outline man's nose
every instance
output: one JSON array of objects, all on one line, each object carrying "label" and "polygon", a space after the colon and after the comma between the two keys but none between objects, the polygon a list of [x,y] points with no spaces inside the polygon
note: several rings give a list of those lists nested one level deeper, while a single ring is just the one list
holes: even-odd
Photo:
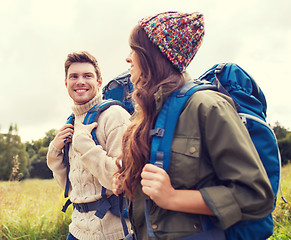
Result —
[{"label": "man's nose", "polygon": [[77,84],[84,84],[85,82],[85,78],[83,76],[79,76],[77,80]]}]

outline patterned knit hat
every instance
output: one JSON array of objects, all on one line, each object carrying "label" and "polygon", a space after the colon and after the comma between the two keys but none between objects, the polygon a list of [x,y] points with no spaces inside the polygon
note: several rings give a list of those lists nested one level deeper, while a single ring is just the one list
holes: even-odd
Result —
[{"label": "patterned knit hat", "polygon": [[196,12],[191,14],[175,12],[165,12],[153,16],[144,18],[139,21],[139,25],[144,29],[147,34],[149,38],[172,63],[181,73],[188,66],[194,57],[200,46],[204,35],[204,22],[203,15]]}]

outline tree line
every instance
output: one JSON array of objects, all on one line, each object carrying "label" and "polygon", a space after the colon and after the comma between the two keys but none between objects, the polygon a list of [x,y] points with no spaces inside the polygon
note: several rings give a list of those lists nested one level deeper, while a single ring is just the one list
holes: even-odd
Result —
[{"label": "tree line", "polygon": [[[21,180],[29,178],[35,178],[48,179],[53,177],[51,172],[46,163],[46,156],[50,142],[53,140],[57,132],[56,128],[46,132],[44,138],[23,143],[21,142],[21,138],[18,134],[18,128],[16,124],[11,124],[7,133],[0,133],[0,180],[5,181]],[[291,132],[282,126],[277,122],[272,128],[274,131],[278,141],[278,145],[281,153],[282,166],[286,165],[287,163],[291,161]]]},{"label": "tree line", "polygon": [[16,124],[11,124],[9,128],[8,133],[0,134],[0,180],[20,180],[28,178],[35,178],[48,179],[53,177],[51,170],[47,167],[46,160],[46,156],[50,142],[53,140],[58,130],[53,129],[47,132],[44,138],[23,143],[21,142],[21,138],[18,134],[18,128]]}]

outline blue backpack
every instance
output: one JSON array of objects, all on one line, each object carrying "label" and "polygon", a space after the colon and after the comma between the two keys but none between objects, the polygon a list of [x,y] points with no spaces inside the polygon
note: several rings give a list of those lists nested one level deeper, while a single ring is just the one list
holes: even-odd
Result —
[{"label": "blue backpack", "polygon": [[[188,82],[179,90],[170,95],[164,104],[158,116],[155,124],[155,128],[151,130],[152,140],[150,162],[166,170],[167,171],[170,163],[171,145],[177,121],[184,105],[193,93],[206,89],[210,89],[218,91],[228,95],[234,100],[236,107],[238,113],[248,130],[269,178],[275,198],[274,209],[276,204],[276,198],[279,187],[281,163],[280,154],[275,135],[270,127],[266,122],[266,101],[263,93],[253,79],[241,68],[235,64],[228,64],[223,64],[215,65],[199,77],[198,81]],[[224,239],[225,233],[226,239],[242,239],[246,240],[253,239],[266,239],[273,234],[274,225],[272,217],[272,212],[266,217],[261,219],[245,221],[240,221],[224,231],[223,235],[216,232],[212,235],[211,231],[220,231],[212,227],[209,218],[204,223],[203,232],[187,239]],[[149,235],[152,230],[148,221],[148,229]]]},{"label": "blue backpack", "polygon": [[124,104],[129,113],[131,114],[134,112],[134,108],[131,96],[131,94],[133,91],[133,85],[131,81],[130,80],[130,72],[131,71],[127,70],[112,80],[108,82],[109,83],[102,88],[103,99],[107,100],[110,99],[116,100]]},{"label": "blue backpack", "polygon": [[[87,212],[92,210],[96,210],[95,215],[101,219],[104,217],[108,210],[113,214],[121,218],[123,229],[125,236],[128,235],[128,231],[126,223],[123,217],[127,217],[127,211],[126,207],[125,202],[122,195],[117,196],[113,194],[108,198],[106,194],[106,188],[102,186],[101,194],[102,198],[98,202],[90,203],[86,203],[74,204],[74,208],[76,208],[81,212]],[[97,121],[101,113],[113,105],[117,105],[121,106],[127,110],[127,109],[121,102],[113,100],[106,100],[92,107],[87,113],[84,119],[83,124],[88,125],[92,123]],[[65,164],[67,176],[65,189],[64,193],[64,197],[67,199],[70,185],[69,174],[70,169],[69,158],[69,143],[65,143],[63,150],[63,163]],[[94,141],[96,145],[99,145],[98,139],[94,130],[92,130],[91,134]],[[74,114],[71,114],[68,118],[66,124],[74,124]],[[63,207],[62,211],[66,213],[68,206],[72,203],[69,198]]]}]

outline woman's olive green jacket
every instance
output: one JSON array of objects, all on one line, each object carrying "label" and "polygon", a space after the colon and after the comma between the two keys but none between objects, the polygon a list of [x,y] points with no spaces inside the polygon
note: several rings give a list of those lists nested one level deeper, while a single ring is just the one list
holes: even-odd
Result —
[{"label": "woman's olive green jacket", "polygon": [[[261,218],[269,214],[273,207],[274,197],[268,178],[247,130],[238,115],[231,99],[223,94],[209,90],[197,92],[191,96],[179,118],[172,143],[171,160],[168,173],[170,177],[172,186],[176,189],[194,189],[200,191],[204,200],[216,216],[210,218],[216,226],[222,229],[226,229],[240,220],[247,220]],[[181,237],[191,235],[201,231],[201,215],[170,211],[158,207],[154,202],[150,201],[149,207],[150,221],[157,239],[177,239]],[[130,202],[129,213],[137,239],[142,240],[150,239],[148,237],[144,211],[146,195],[142,193],[140,185],[135,194],[135,200]],[[161,109],[166,97],[161,89],[155,95],[157,111]]]}]

